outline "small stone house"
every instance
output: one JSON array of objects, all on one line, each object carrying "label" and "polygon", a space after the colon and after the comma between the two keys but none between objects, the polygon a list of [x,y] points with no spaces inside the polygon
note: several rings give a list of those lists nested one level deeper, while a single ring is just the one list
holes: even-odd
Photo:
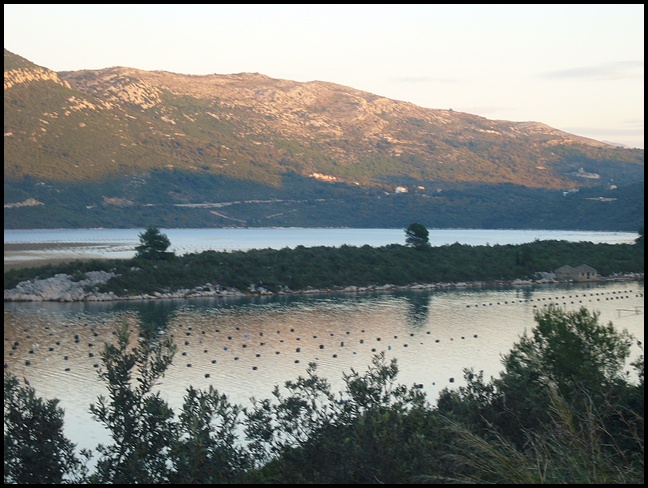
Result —
[{"label": "small stone house", "polygon": [[577,267],[566,265],[559,268],[554,271],[557,280],[564,281],[572,281],[581,282],[598,281],[599,279],[597,272],[594,268],[585,264],[582,264]]}]

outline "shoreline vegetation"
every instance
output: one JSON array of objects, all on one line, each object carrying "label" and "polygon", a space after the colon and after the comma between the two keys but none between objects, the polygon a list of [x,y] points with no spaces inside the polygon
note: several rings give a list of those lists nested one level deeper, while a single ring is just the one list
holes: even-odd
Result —
[{"label": "shoreline vegetation", "polygon": [[[601,244],[549,240],[516,245],[475,246],[458,244],[419,248],[395,244],[386,246],[297,247],[293,249],[255,249],[244,251],[208,251],[180,256],[168,255],[159,260],[138,259],[52,258],[46,263],[26,260],[8,269],[5,262],[4,301],[91,301],[173,299],[209,297],[238,297],[264,295],[354,293],[404,290],[538,285],[558,283],[553,271],[562,266],[586,264],[597,270],[599,281],[616,281],[643,280],[643,242],[634,244]],[[5,252],[58,249],[54,244],[5,244]],[[64,243],[65,248],[75,247],[69,243]]]}]

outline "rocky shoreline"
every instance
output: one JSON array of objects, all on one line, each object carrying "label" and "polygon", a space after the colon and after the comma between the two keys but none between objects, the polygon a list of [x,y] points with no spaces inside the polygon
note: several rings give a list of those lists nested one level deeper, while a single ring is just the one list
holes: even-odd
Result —
[{"label": "rocky shoreline", "polygon": [[[177,299],[215,297],[237,297],[300,294],[360,293],[365,292],[407,290],[421,290],[459,288],[472,288],[502,286],[524,286],[559,283],[550,273],[533,280],[514,280],[480,281],[470,282],[413,284],[402,286],[388,284],[377,286],[344,286],[322,289],[308,287],[301,290],[291,290],[285,286],[275,293],[261,286],[250,285],[245,291],[209,283],[189,289],[181,289],[171,292],[156,292],[152,294],[142,294],[119,296],[111,292],[102,294],[98,290],[98,285],[104,284],[116,274],[104,271],[92,271],[84,274],[84,278],[79,280],[69,274],[58,274],[48,278],[20,282],[14,289],[4,290],[4,301],[20,302],[55,301],[61,302],[169,299]],[[599,281],[624,281],[643,280],[643,273],[627,273],[627,274],[602,277]],[[92,291],[85,291],[89,285]]]}]

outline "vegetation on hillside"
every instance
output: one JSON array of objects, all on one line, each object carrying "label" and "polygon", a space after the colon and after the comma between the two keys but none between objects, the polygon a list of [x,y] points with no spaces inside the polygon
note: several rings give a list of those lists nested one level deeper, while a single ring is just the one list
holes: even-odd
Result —
[{"label": "vegetation on hillside", "polygon": [[[33,199],[44,205],[5,208],[5,228],[143,227],[152,220],[168,227],[270,226],[401,227],[404,221],[420,221],[429,227],[590,229],[625,230],[636,227],[642,198],[624,199],[615,190],[639,183],[643,191],[643,150],[611,146],[535,123],[491,120],[466,113],[425,108],[325,82],[300,83],[253,74],[194,76],[120,68],[54,73],[5,50],[4,156],[5,204],[18,204]],[[562,199],[562,191],[597,188],[589,201],[583,194]],[[305,182],[316,174],[337,185],[326,189]],[[227,203],[226,209],[176,207],[187,204]],[[409,187],[409,195],[386,196],[398,186]],[[268,198],[282,200],[274,203],[249,203]],[[314,189],[327,195],[318,197],[304,189]]]},{"label": "vegetation on hillside", "polygon": [[[112,441],[77,456],[72,443],[63,434],[64,413],[55,400],[42,400],[28,384],[24,386],[8,371],[4,380],[4,483],[273,483],[506,483],[644,483],[644,354],[632,363],[634,378],[624,371],[635,339],[626,332],[600,323],[598,314],[584,308],[571,312],[554,307],[536,313],[537,326],[517,342],[503,359],[501,376],[485,381],[481,372],[465,370],[466,386],[443,390],[433,406],[418,387],[398,384],[398,360],[386,361],[384,352],[376,354],[365,372],[351,371],[344,374],[344,390],[335,395],[327,379],[318,376],[316,363],[311,363],[305,374],[274,389],[273,397],[255,401],[249,407],[231,404],[224,391],[188,387],[180,411],[172,410],[156,388],[176,353],[172,339],[149,326],[142,325],[135,349],[126,325],[117,331],[115,344],[105,344],[99,375],[108,389],[108,397],[99,397],[89,410],[109,431]],[[91,473],[86,462],[96,455],[96,468]]]},{"label": "vegetation on hillside", "polygon": [[6,229],[33,228],[144,228],[152,221],[165,228],[288,227],[401,228],[408,222],[419,222],[429,228],[606,230],[611,231],[634,231],[644,223],[644,181],[617,188],[601,186],[569,193],[540,189],[533,189],[511,184],[454,184],[407,179],[408,193],[395,193],[396,184],[367,188],[341,183],[329,183],[291,173],[282,176],[280,185],[274,186],[212,174],[173,170],[155,170],[138,176],[113,178],[91,183],[59,183],[27,177],[19,181],[4,180],[5,203],[20,203],[32,198],[44,205],[26,206],[9,206],[4,208],[4,225]]}]

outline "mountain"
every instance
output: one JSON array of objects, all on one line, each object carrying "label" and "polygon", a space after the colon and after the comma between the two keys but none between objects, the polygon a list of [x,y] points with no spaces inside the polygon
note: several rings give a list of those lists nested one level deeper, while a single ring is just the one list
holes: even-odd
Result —
[{"label": "mountain", "polygon": [[[643,223],[643,150],[623,148],[560,131],[540,123],[493,120],[461,112],[425,108],[332,83],[317,81],[304,83],[270,78],[256,73],[198,76],[121,67],[56,73],[5,50],[5,227],[60,226],[267,226],[273,225],[406,227],[414,218],[431,227],[537,226],[586,228],[625,227],[635,230]],[[582,216],[560,216],[560,203],[569,199],[566,209],[583,206]],[[618,192],[642,202],[621,201],[612,191],[629,185],[630,191]],[[614,213],[627,212],[622,221]]]}]

